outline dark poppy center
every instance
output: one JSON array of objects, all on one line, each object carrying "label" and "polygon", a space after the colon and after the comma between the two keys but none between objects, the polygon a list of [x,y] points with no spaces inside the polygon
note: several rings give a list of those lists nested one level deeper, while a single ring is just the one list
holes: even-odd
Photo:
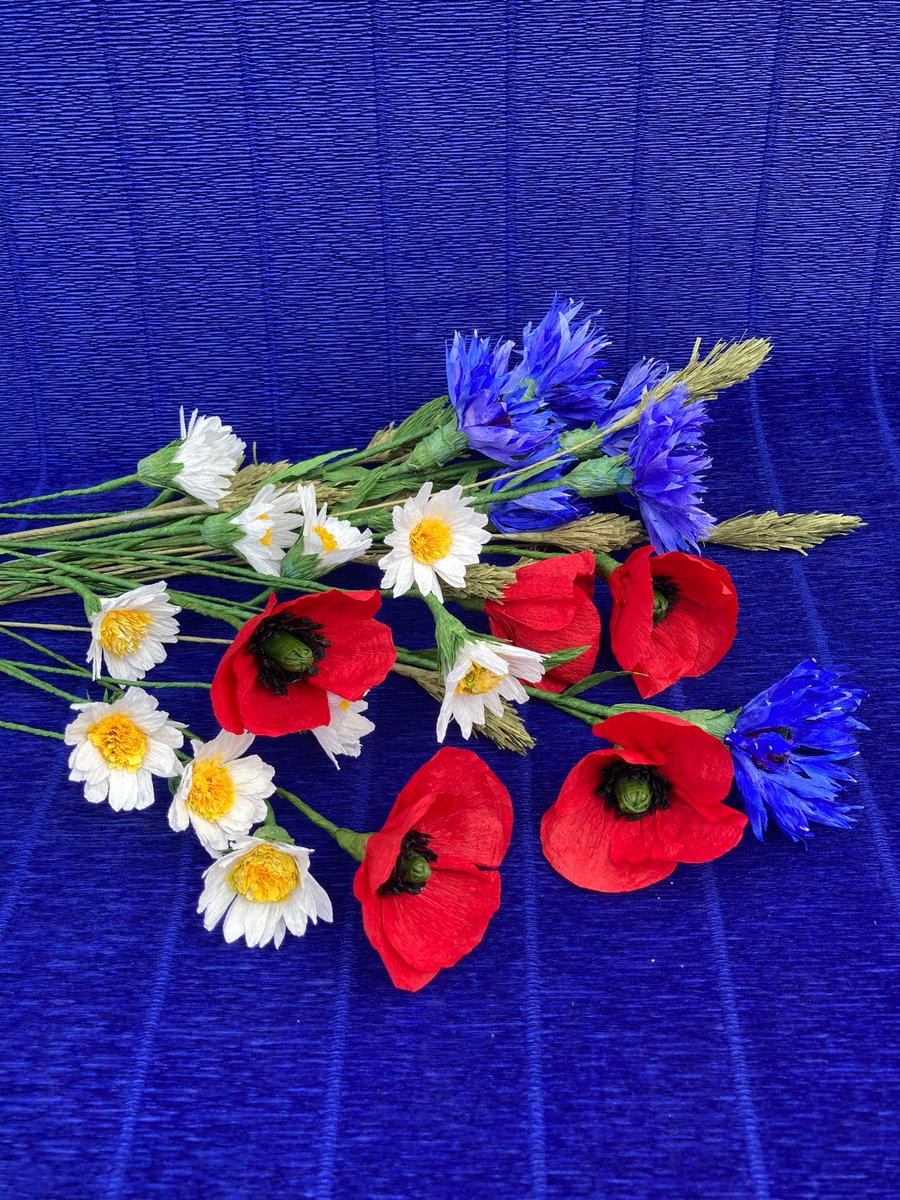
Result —
[{"label": "dark poppy center", "polygon": [[412,829],[403,838],[400,851],[391,874],[378,890],[380,895],[418,894],[423,891],[431,874],[431,867],[438,859],[437,854],[429,848],[431,836]]},{"label": "dark poppy center", "polygon": [[320,632],[325,626],[310,619],[282,612],[263,619],[255,629],[247,645],[256,660],[259,682],[275,695],[285,695],[291,683],[315,675],[330,643]]},{"label": "dark poppy center", "polygon": [[658,625],[679,600],[681,594],[679,588],[671,578],[664,576],[660,576],[653,579],[653,624]]},{"label": "dark poppy center", "polygon": [[620,816],[632,821],[639,820],[648,814],[669,807],[669,795],[671,788],[669,781],[651,766],[637,766],[625,763],[616,763],[606,770],[597,792],[609,807],[614,808]]}]

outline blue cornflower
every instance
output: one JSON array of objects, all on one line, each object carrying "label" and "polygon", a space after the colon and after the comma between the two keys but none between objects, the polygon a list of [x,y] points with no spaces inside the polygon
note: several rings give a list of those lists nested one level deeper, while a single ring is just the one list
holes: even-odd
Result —
[{"label": "blue cornflower", "polygon": [[702,430],[709,418],[702,402],[686,405],[687,393],[683,386],[677,385],[663,398],[647,407],[641,415],[636,431],[627,451],[627,462],[633,474],[630,485],[654,549],[659,553],[676,550],[696,552],[699,541],[708,535],[715,523],[700,505],[700,498],[705,490],[699,480],[700,473],[712,464],[702,440]]},{"label": "blue cornflower", "polygon": [[[497,529],[506,533],[552,529],[585,516],[591,512],[591,508],[570,489],[559,487],[535,492],[521,498],[497,504],[490,509],[490,519]],[[565,468],[571,465],[571,460],[558,460],[530,481],[542,482],[559,478]],[[499,490],[510,485],[511,481],[505,480],[497,483],[493,490]]]},{"label": "blue cornflower", "polygon": [[564,302],[556,295],[548,312],[536,326],[529,323],[523,331],[522,361],[516,371],[533,388],[535,397],[566,425],[581,425],[600,420],[605,410],[605,399],[612,383],[604,377],[605,362],[599,354],[609,343],[603,331],[594,325],[591,315],[575,323],[584,303],[570,300]]},{"label": "blue cornflower", "polygon": [[842,785],[855,779],[843,763],[857,753],[854,732],[867,729],[853,714],[867,695],[865,689],[849,687],[840,681],[841,668],[821,667],[814,658],[800,663],[790,674],[750,701],[740,712],[733,731],[724,737],[734,760],[735,777],[754,833],[761,839],[770,813],[776,824],[795,841],[811,834],[810,822],[846,829],[850,824],[851,807],[837,799]]},{"label": "blue cornflower", "polygon": [[[668,373],[667,363],[651,359],[641,359],[630,368],[615,396],[608,399],[602,420],[598,422],[603,427],[608,427],[630,410],[639,402],[645,389],[652,390]],[[634,436],[634,427],[630,426],[615,433],[603,443],[603,449],[608,453],[620,453],[627,448]]]},{"label": "blue cornflower", "polygon": [[553,434],[554,423],[550,414],[542,409],[539,401],[517,371],[513,373],[509,368],[509,358],[513,345],[513,341],[491,343],[489,339],[473,335],[470,339],[456,333],[446,353],[446,361],[449,398],[456,414],[460,430],[466,437],[472,449],[496,461],[511,464],[539,451]]}]

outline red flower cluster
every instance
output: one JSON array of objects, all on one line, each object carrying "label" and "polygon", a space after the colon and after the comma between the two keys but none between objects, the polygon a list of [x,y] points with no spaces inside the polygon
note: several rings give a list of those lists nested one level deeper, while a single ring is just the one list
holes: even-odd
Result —
[{"label": "red flower cluster", "polygon": [[608,719],[594,728],[597,735],[615,743],[617,748],[589,753],[567,776],[556,802],[544,815],[541,830],[543,853],[554,868],[567,879],[584,888],[604,892],[625,892],[652,885],[672,873],[678,863],[702,863],[720,856],[738,844],[746,824],[745,815],[723,804],[733,778],[732,758],[723,743],[692,724],[663,714],[625,713]]},{"label": "red flower cluster", "polygon": [[613,605],[610,627],[613,653],[623,669],[634,673],[634,681],[642,697],[652,697],[683,677],[699,677],[718,663],[729,649],[735,638],[738,607],[737,593],[727,570],[709,560],[677,551],[655,556],[649,546],[636,549],[608,579]]},{"label": "red flower cluster", "polygon": [[598,653],[601,628],[600,616],[592,600],[595,572],[595,560],[590,550],[535,562],[518,569],[515,581],[505,589],[501,601],[486,601],[484,607],[493,634],[520,647],[545,654],[581,646],[588,647],[579,657],[548,672],[537,686],[558,693],[591,674]]},{"label": "red flower cluster", "polygon": [[245,623],[224,655],[214,677],[211,694],[214,713],[222,728],[233,733],[251,732],[272,737],[329,724],[328,691],[350,701],[360,700],[369,689],[384,681],[396,658],[390,627],[372,618],[381,605],[380,592],[331,590],[278,604],[273,595],[262,614]]},{"label": "red flower cluster", "polygon": [[489,921],[500,905],[500,876],[496,869],[504,857],[511,835],[513,812],[509,794],[495,774],[472,751],[444,748],[414,774],[399,795],[381,831],[367,838],[364,858],[354,879],[354,893],[361,904],[366,935],[381,957],[396,987],[416,992],[442,969],[453,965],[480,943]]}]

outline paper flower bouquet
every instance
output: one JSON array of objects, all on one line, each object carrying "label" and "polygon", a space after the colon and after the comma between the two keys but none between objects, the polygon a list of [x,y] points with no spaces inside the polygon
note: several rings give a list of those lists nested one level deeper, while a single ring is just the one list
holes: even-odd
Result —
[{"label": "paper flower bouquet", "polygon": [[[368,937],[396,986],[415,991],[476,947],[500,901],[502,864],[516,805],[496,774],[471,750],[442,747],[405,783],[379,831],[352,830],[334,822],[276,781],[265,756],[265,739],[312,736],[335,766],[377,734],[367,714],[366,695],[394,671],[433,696],[437,742],[455,725],[465,739],[483,735],[516,754],[533,749],[520,707],[532,699],[593,727],[599,748],[572,765],[557,797],[547,796],[540,840],[549,865],[579,887],[610,894],[651,886],[685,863],[707,862],[731,850],[750,828],[760,840],[772,822],[793,839],[807,839],[814,823],[845,828],[853,817],[844,795],[865,692],[844,682],[841,671],[808,658],[738,710],[672,710],[654,702],[670,686],[718,665],[735,638],[739,598],[726,569],[700,554],[709,545],[802,552],[861,523],[842,514],[747,514],[717,522],[704,510],[702,476],[712,465],[702,440],[711,400],[761,367],[771,348],[762,338],[718,345],[675,370],[649,358],[636,363],[617,387],[605,375],[606,337],[580,304],[555,298],[544,318],[524,329],[521,344],[456,334],[446,350],[447,393],[374,435],[365,449],[320,454],[302,461],[244,464],[246,444],[216,416],[182,415],[180,435],[121,479],[0,504],[0,603],[39,607],[42,597],[72,593],[83,606],[86,624],[0,619],[11,656],[0,661],[7,684],[38,687],[72,707],[53,730],[0,721],[6,731],[60,739],[69,747],[70,778],[89,802],[129,813],[152,805],[167,784],[170,828],[197,837],[212,860],[197,890],[204,924],[250,946],[274,945],[333,915],[327,891],[310,871],[311,852],[281,822],[292,807],[357,861],[354,887]],[[212,681],[154,681],[154,668],[188,641],[221,642],[222,656]],[[412,653],[383,618],[399,595],[422,601],[434,622],[434,648]],[[141,484],[150,491],[145,506],[85,512],[56,511],[57,502]],[[177,719],[178,687],[209,689],[213,735],[204,741]],[[602,623],[593,599],[597,578],[611,595],[610,663],[598,670]],[[620,674],[633,677],[634,702],[603,705],[602,684]],[[372,586],[347,590],[330,577],[352,562],[369,571]],[[182,611],[203,614],[210,635],[188,637],[179,626]],[[67,633],[67,655],[37,639],[41,629]],[[174,716],[158,702],[172,688]]]}]

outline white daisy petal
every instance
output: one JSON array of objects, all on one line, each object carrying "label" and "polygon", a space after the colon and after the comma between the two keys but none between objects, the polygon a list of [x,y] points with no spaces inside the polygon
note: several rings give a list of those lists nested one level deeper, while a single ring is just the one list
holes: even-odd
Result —
[{"label": "white daisy petal", "polygon": [[233,548],[260,574],[277,577],[284,554],[298,541],[298,529],[303,523],[302,513],[297,511],[298,497],[295,491],[279,488],[272,484],[265,484],[250,503],[231,518],[232,524],[243,533],[235,542]]},{"label": "white daisy petal", "polygon": [[296,490],[303,518],[303,547],[306,554],[316,556],[321,566],[331,569],[363,556],[372,545],[373,535],[369,529],[358,529],[347,520],[329,515],[325,503],[318,510],[314,484],[300,484]]},{"label": "white daisy petal", "polygon": [[152,667],[166,659],[165,645],[177,642],[179,626],[173,617],[182,610],[169,602],[165,582],[161,582],[142,586],[115,597],[104,598],[98,611],[90,614],[91,642],[87,656],[95,679],[101,675],[101,663],[105,662],[107,673],[114,679],[141,680]]},{"label": "white daisy petal", "polygon": [[375,726],[373,722],[362,715],[369,707],[365,700],[349,701],[329,692],[327,696],[330,715],[329,723],[311,730],[324,751],[339,770],[340,766],[337,760],[337,755],[344,755],[357,758],[361,752],[361,739],[374,730]]},{"label": "white daisy petal", "polygon": [[233,433],[231,427],[223,424],[219,417],[199,416],[196,409],[186,425],[183,408],[181,414],[181,435],[183,440],[174,457],[173,464],[180,468],[172,481],[173,486],[214,509],[229,491],[232,479],[244,456],[245,443]]},{"label": "white daisy petal", "polygon": [[469,737],[474,726],[483,726],[488,712],[502,716],[504,699],[525,703],[528,697],[519,680],[535,683],[541,679],[544,672],[542,656],[532,651],[501,643],[477,641],[466,643],[461,649],[453,666],[444,676],[445,692],[437,722],[437,741],[443,741],[451,720],[456,720],[465,739]]}]

